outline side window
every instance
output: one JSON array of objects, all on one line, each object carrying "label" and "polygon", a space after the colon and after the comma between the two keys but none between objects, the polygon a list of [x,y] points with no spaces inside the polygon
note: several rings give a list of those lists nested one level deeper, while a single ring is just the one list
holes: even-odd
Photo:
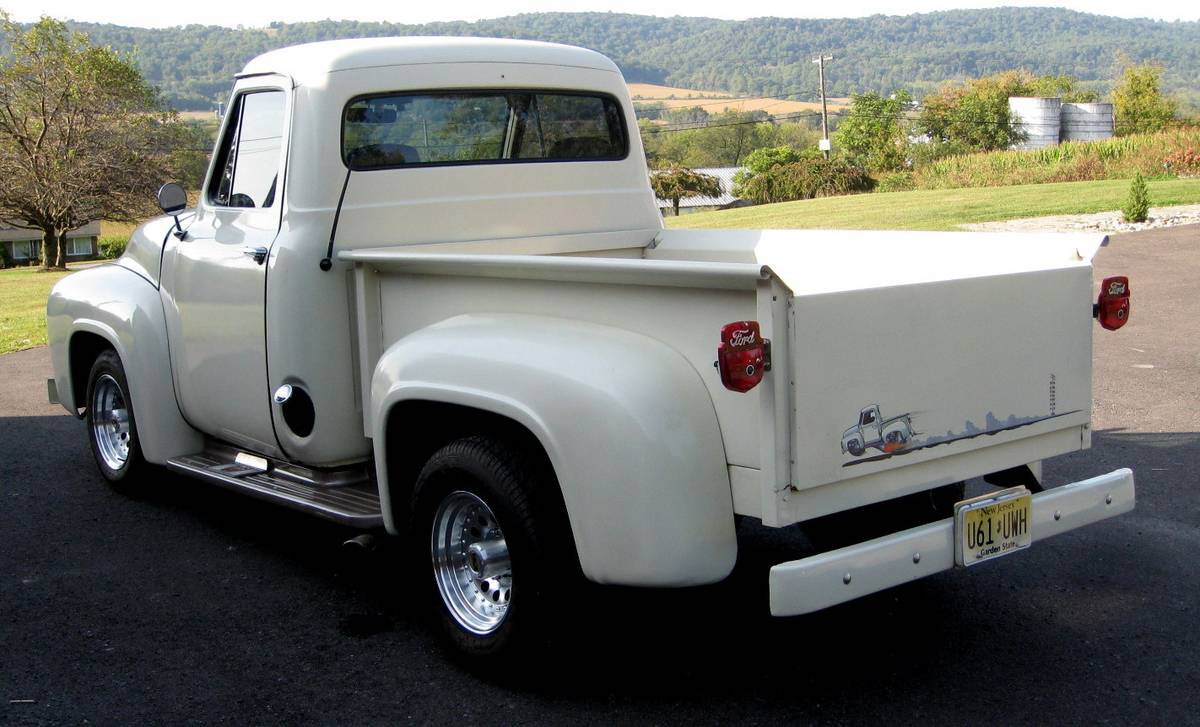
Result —
[{"label": "side window", "polygon": [[268,208],[274,206],[278,181],[277,176],[282,150],[282,137],[284,125],[284,93],[280,91],[249,92],[239,96],[231,110],[232,115],[218,151],[218,164],[208,189],[209,202],[218,206],[255,208]]},{"label": "side window", "polygon": [[875,422],[875,417],[873,411],[864,411],[862,414],[862,425],[867,425],[871,424]]}]

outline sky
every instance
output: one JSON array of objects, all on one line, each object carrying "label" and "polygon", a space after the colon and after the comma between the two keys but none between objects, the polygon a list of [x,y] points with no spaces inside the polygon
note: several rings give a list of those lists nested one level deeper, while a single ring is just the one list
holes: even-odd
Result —
[{"label": "sky", "polygon": [[1200,4],[1192,0],[1066,0],[1058,2],[1018,0],[991,2],[976,0],[853,0],[841,3],[799,3],[794,0],[747,0],[739,3],[726,0],[660,0],[654,4],[639,0],[509,0],[503,2],[472,0],[438,3],[359,0],[255,0],[251,2],[223,0],[118,0],[109,3],[92,0],[0,0],[0,8],[9,12],[15,20],[26,22],[41,16],[142,27],[168,27],[195,23],[210,25],[261,27],[273,21],[293,22],[328,19],[344,19],[415,23],[443,20],[473,20],[506,16],[524,12],[605,11],[665,16],[682,15],[741,20],[753,17],[859,17],[876,14],[900,15],[949,9],[1006,6],[1057,6],[1097,14],[1124,17],[1146,17],[1164,20],[1200,20]]}]

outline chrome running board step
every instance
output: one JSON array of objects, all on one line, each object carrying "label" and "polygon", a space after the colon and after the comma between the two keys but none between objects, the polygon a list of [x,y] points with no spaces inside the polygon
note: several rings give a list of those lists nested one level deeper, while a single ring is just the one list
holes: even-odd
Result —
[{"label": "chrome running board step", "polygon": [[236,450],[222,448],[169,459],[167,468],[205,481],[345,525],[366,530],[382,527],[383,521],[377,487],[367,477],[363,468],[326,473],[313,471],[283,463],[275,465],[260,457],[239,456]]}]

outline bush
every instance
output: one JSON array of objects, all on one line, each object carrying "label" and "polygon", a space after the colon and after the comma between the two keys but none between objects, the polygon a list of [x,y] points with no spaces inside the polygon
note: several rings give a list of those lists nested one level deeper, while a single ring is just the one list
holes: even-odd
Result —
[{"label": "bush", "polygon": [[974,153],[967,144],[961,142],[929,140],[922,142],[914,143],[909,145],[909,160],[912,168],[922,168],[936,161],[947,157],[969,155]]},{"label": "bush", "polygon": [[863,168],[841,159],[828,159],[820,158],[777,166],[744,181],[740,187],[742,197],[758,204],[762,204],[870,191],[875,183]]},{"label": "bush", "polygon": [[733,177],[732,194],[737,197],[745,199],[749,196],[745,193],[744,185],[757,175],[764,174],[777,167],[792,164],[823,158],[822,153],[815,148],[797,149],[788,145],[782,145],[775,147],[764,147],[755,150],[746,155],[743,161],[743,169],[739,170]]},{"label": "bush", "polygon": [[1200,127],[1178,127],[1156,133],[1136,135],[1089,142],[1066,142],[1056,146],[1032,150],[1015,150],[944,157],[917,167],[915,179],[917,189],[938,189],[1017,185],[1038,183],[1127,179],[1138,173],[1151,177],[1177,173],[1176,169],[1164,168],[1164,161],[1178,152],[1200,146]]},{"label": "bush", "polygon": [[1180,176],[1200,176],[1200,152],[1195,148],[1187,148],[1174,152],[1165,158],[1163,164],[1164,170],[1169,174]]},{"label": "bush", "polygon": [[124,252],[128,243],[128,238],[123,236],[107,236],[99,239],[98,244],[98,250],[101,257],[105,259],[115,259],[121,256]]},{"label": "bush", "polygon": [[1143,222],[1147,220],[1150,207],[1150,202],[1147,185],[1142,175],[1138,173],[1132,181],[1129,194],[1125,203],[1121,210],[1125,222]]},{"label": "bush", "polygon": [[910,171],[902,171],[885,174],[879,179],[875,189],[876,192],[888,192],[909,191],[915,189],[914,174]]}]

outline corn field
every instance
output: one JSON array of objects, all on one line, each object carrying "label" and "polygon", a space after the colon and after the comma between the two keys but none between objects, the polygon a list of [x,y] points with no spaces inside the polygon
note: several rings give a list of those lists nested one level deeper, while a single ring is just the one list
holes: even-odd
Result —
[{"label": "corn field", "polygon": [[1025,151],[1006,151],[944,157],[919,168],[914,172],[914,184],[917,189],[939,189],[1020,185],[1025,184],[1131,178],[1138,172],[1148,178],[1163,178],[1196,174],[1190,164],[1179,165],[1176,160],[1191,158],[1200,147],[1200,127],[1184,126],[1150,134],[1134,135],[1090,142],[1066,142],[1057,146]]}]

